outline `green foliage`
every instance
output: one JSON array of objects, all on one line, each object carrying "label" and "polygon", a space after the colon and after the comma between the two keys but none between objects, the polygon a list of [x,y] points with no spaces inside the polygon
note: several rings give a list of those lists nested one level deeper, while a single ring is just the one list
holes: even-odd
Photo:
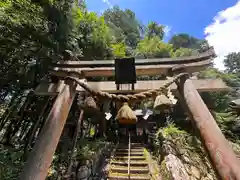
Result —
[{"label": "green foliage", "polygon": [[[105,142],[101,139],[93,140],[95,141],[90,141],[87,139],[80,138],[77,143],[77,146],[74,150],[72,158],[76,164],[85,165],[89,159],[90,162],[96,155],[96,153],[99,153],[105,146],[106,142]],[[59,168],[66,170],[66,168],[67,162],[63,160],[63,157],[57,154],[55,154],[53,159],[53,163],[52,163],[50,168],[48,172],[48,179],[56,179],[59,174]],[[67,161],[69,158],[70,157],[67,157]]]},{"label": "green foliage", "polygon": [[224,60],[224,64],[226,68],[226,71],[229,73],[240,73],[240,55],[239,51],[238,53],[233,52],[235,53],[231,53],[226,56]]},{"label": "green foliage", "polygon": [[193,55],[194,51],[194,50],[187,48],[181,48],[177,49],[173,54],[173,57],[180,57],[189,56]]},{"label": "green foliage", "polygon": [[230,101],[230,97],[227,95],[230,93],[226,92],[204,92],[202,93],[201,94],[201,95],[204,101],[207,105],[210,108],[220,112],[224,112],[228,110],[229,103]]},{"label": "green foliage", "polygon": [[201,40],[191,36],[187,34],[181,33],[182,34],[177,34],[172,37],[169,41],[169,43],[173,45],[174,49],[185,48],[193,49],[201,51],[201,49],[204,49],[209,47],[209,46],[206,40]]},{"label": "green foliage", "polygon": [[114,44],[112,45],[113,55],[118,58],[125,57],[126,55],[126,45],[123,43],[116,43],[118,44]]},{"label": "green foliage", "polygon": [[205,70],[200,72],[198,76],[200,78],[204,78],[202,79],[206,78],[215,79],[216,78],[220,78],[222,73],[217,70],[218,69],[213,68],[209,68]]},{"label": "green foliage", "polygon": [[90,130],[90,134],[89,132],[90,137],[93,137],[95,134],[96,133],[94,128],[92,127]]},{"label": "green foliage", "polygon": [[7,108],[7,105],[5,103],[1,104],[0,102],[0,119],[5,112]]},{"label": "green foliage", "polygon": [[200,72],[201,73],[197,76],[200,78],[209,78],[213,79],[217,78],[221,78],[226,82],[228,86],[232,87],[236,87],[240,86],[240,77],[238,73],[225,73],[221,72],[214,68],[209,68],[205,70]]},{"label": "green foliage", "polygon": [[[234,99],[239,97],[238,93],[236,91],[233,91],[229,92],[214,92],[208,93],[210,92],[201,93],[202,97],[208,106],[212,106],[213,109],[216,113],[215,117],[217,122],[225,136],[231,140],[231,141],[235,142],[237,141],[239,132],[238,131],[238,118],[230,113],[228,113],[230,109],[229,110],[229,105],[230,101]],[[209,68],[199,74],[199,78],[210,78],[214,79],[217,78],[221,78],[225,81],[228,86],[233,87],[239,87],[240,83],[240,81],[238,73],[225,73],[221,72],[214,68]]]},{"label": "green foliage", "polygon": [[103,16],[111,30],[111,32],[114,37],[115,43],[118,43],[125,42],[126,45],[132,48],[136,47],[140,39],[141,35],[141,30],[142,28],[136,17],[134,12],[128,9],[122,10],[117,6],[115,6],[111,9],[107,9],[104,13]]},{"label": "green foliage", "polygon": [[[99,16],[93,12],[88,12],[84,2],[78,3],[72,0],[54,1],[49,0],[45,1],[17,0],[18,1],[9,0],[1,2],[0,11],[0,21],[1,25],[0,40],[0,56],[2,60],[0,70],[1,81],[0,82],[1,96],[6,97],[8,93],[21,89],[21,90],[28,89],[36,85],[39,81],[46,73],[51,63],[61,60],[59,56],[64,50],[68,49],[74,52],[78,57],[83,56],[83,58],[88,60],[97,59],[107,59],[115,57],[121,57],[138,55],[148,57],[159,57],[184,56],[188,53],[186,49],[178,50],[174,53],[172,46],[161,41],[164,35],[164,25],[159,25],[155,22],[150,22],[146,29],[140,24],[134,12],[128,9],[122,10],[117,6],[104,12],[103,16]],[[146,34],[145,38],[141,40],[143,34]]]},{"label": "green foliage", "polygon": [[152,164],[151,174],[153,178],[157,179],[160,173],[161,173],[159,167],[158,162],[153,159],[151,154],[145,147],[144,150],[144,156],[147,162],[151,164]]},{"label": "green foliage", "polygon": [[12,180],[17,179],[21,169],[23,165],[23,162],[21,158],[23,153],[23,151],[19,149],[8,148],[1,146],[0,149],[0,179],[5,180]]},{"label": "green foliage", "polygon": [[160,40],[162,40],[164,36],[164,28],[166,28],[162,25],[158,25],[155,21],[154,23],[153,21],[149,23],[147,29],[146,35],[149,39],[154,37],[156,37],[154,36],[159,37]]},{"label": "green foliage", "polygon": [[161,130],[157,133],[162,133],[163,137],[167,138],[168,137],[175,136],[175,137],[177,136],[186,135],[186,132],[182,130],[179,130],[176,126],[175,124],[169,124],[168,127],[167,127],[162,130],[160,129]]},{"label": "green foliage", "polygon": [[167,170],[166,161],[167,160],[163,160],[161,163],[160,167],[160,171],[163,178],[164,176],[165,180],[171,180],[172,178],[172,174]]},{"label": "green foliage", "polygon": [[216,115],[216,121],[218,124],[221,130],[228,139],[235,143],[239,143],[239,135],[240,133],[238,129],[239,123],[239,118],[235,116],[228,112],[222,113],[217,112]]},{"label": "green foliage", "polygon": [[0,94],[5,98],[7,94],[18,89],[24,90],[36,85],[39,81],[46,73],[51,63],[61,60],[59,56],[64,50],[68,49],[74,52],[74,54],[81,55],[81,54],[87,59],[102,59],[112,57],[111,46],[112,37],[108,27],[105,22],[104,17],[99,17],[93,12],[88,13],[83,6],[78,6],[73,0],[55,1],[46,1],[42,2],[27,0],[16,0],[18,1],[9,0],[7,1],[1,2],[0,11],[0,42],[0,56],[1,60],[0,69],[0,76],[2,77],[0,81]]},{"label": "green foliage", "polygon": [[32,3],[28,0],[23,1],[7,1],[8,3],[2,5],[0,12],[0,22],[1,26],[0,41],[1,41],[0,48],[0,55],[1,59],[0,72],[1,79],[0,84],[0,89],[3,90],[7,89],[10,90],[15,85],[19,86],[20,85],[19,81],[25,85],[29,82],[24,81],[28,71],[31,69],[27,64],[38,56],[40,59],[44,53],[40,49],[47,49],[49,44],[49,39],[47,35],[48,28],[47,25],[48,24],[46,18],[44,17],[42,8]]},{"label": "green foliage", "polygon": [[150,38],[145,38],[139,42],[139,43],[136,50],[136,54],[137,56],[141,56],[141,55],[147,58],[151,58],[155,57],[158,58],[171,57],[171,56],[173,52],[172,45],[165,43],[159,40],[159,38],[155,36],[155,37],[148,39]]},{"label": "green foliage", "polygon": [[[234,91],[232,92],[206,92],[201,94],[203,98],[207,104],[212,103],[208,101],[210,101],[214,102],[213,108],[214,106],[215,108],[215,110],[218,111],[226,111],[228,108],[230,100],[234,98],[238,98],[236,92]],[[198,77],[202,79],[207,78],[213,79],[220,78],[230,87],[239,87],[240,85],[240,79],[238,75],[238,74],[229,73],[225,73],[221,72],[214,68],[209,68],[199,73]]]},{"label": "green foliage", "polygon": [[80,139],[82,140],[79,140],[78,144],[78,148],[76,150],[76,159],[81,160],[87,160],[91,159],[94,154],[96,154],[97,151],[104,147],[105,144],[103,140],[99,139],[94,141],[89,141],[85,139]]},{"label": "green foliage", "polygon": [[230,73],[223,73],[222,75],[221,73],[221,78],[226,82],[228,86],[233,87],[239,87],[240,85],[240,78],[239,74],[235,74],[234,72],[234,74]]},{"label": "green foliage", "polygon": [[183,130],[179,126],[172,124],[168,125],[159,129],[154,142],[155,148],[155,153],[161,161],[160,169],[162,173],[166,179],[171,179],[171,175],[168,170],[166,166],[167,155],[171,154],[175,156],[179,159],[186,169],[189,176],[192,175],[191,171],[188,171],[192,166],[198,167],[199,172],[202,177],[206,176],[210,173],[214,180],[215,178],[214,172],[207,157],[199,138],[193,134],[193,132],[189,133]]},{"label": "green foliage", "polygon": [[82,49],[83,55],[84,58],[89,60],[94,59],[103,59],[107,57],[111,56],[111,51],[110,47],[111,37],[109,31],[109,29],[105,23],[105,21],[103,17],[98,17],[96,13],[92,12],[84,12],[79,8],[77,8],[75,14],[75,18],[76,18],[75,22],[77,27],[77,31],[79,32],[78,43],[79,47]]},{"label": "green foliage", "polygon": [[[117,57],[138,56],[142,56],[146,58],[153,58],[176,57],[194,55],[203,50],[203,46],[209,47],[207,42],[190,36],[191,35],[183,34],[176,35],[170,40],[170,44],[162,41],[164,34],[164,26],[160,25],[155,22],[150,22],[146,29],[140,24],[134,12],[128,9],[122,10],[117,6],[105,11],[103,16],[98,16],[96,13],[87,11],[86,4],[82,1],[80,4],[73,0],[64,0],[60,1],[52,0],[39,1],[33,0],[5,0],[0,2],[0,78],[0,99],[5,100],[10,97],[21,94],[25,90],[33,89],[39,83],[41,78],[47,73],[48,69],[52,62],[60,61],[62,52],[67,49],[72,51],[78,57],[83,56],[83,59],[88,60],[108,59]],[[23,162],[21,161],[22,149],[8,149],[0,147],[0,179],[16,179]],[[222,73],[213,68],[202,72],[199,76],[206,78],[222,78],[228,85],[236,87],[240,85],[239,72],[239,53],[234,53],[226,57],[225,64],[229,73]],[[90,159],[98,149],[104,145],[101,140],[92,142],[82,139],[78,141],[78,146],[75,150],[74,158],[83,160]],[[181,130],[172,124],[158,132],[166,138],[175,138],[176,142],[186,144],[188,135],[185,131]],[[215,106],[218,111],[223,111],[227,108],[229,100],[233,96],[228,94],[218,93],[207,93],[205,99],[213,99]],[[65,163],[65,159],[61,161],[62,155],[55,153],[54,160],[48,175],[55,177],[59,171],[59,164]],[[232,121],[224,117],[218,118],[221,128],[226,130],[226,134],[234,132],[228,129],[233,126]],[[18,124],[22,129],[32,127],[30,120],[35,118],[26,116],[22,124]],[[22,99],[18,103],[14,104],[15,108],[13,112],[10,107],[11,117],[9,120],[13,120],[18,113]],[[4,113],[6,108],[4,104],[0,108],[0,115]],[[32,111],[37,111],[36,104],[28,109]],[[95,136],[95,129],[90,129],[90,136]],[[23,142],[19,142],[19,144],[13,143],[16,146]],[[68,143],[64,142],[65,148]],[[152,79],[149,77],[143,77],[147,79]],[[7,117],[5,122],[9,122]],[[11,125],[8,129],[12,129]],[[147,103],[154,103],[149,101]],[[159,142],[159,135],[157,139]]]}]

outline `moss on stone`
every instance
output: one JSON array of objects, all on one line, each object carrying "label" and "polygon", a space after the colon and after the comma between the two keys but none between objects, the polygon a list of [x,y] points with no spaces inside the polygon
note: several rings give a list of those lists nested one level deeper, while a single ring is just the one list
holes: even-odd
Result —
[{"label": "moss on stone", "polygon": [[158,167],[158,165],[156,161],[152,159],[150,152],[145,148],[144,149],[144,156],[148,163],[151,164],[152,164],[151,173],[152,176],[157,179],[157,177],[160,173],[160,171]]},{"label": "moss on stone", "polygon": [[185,131],[181,130],[180,130],[173,124],[171,124],[167,127],[162,129],[162,133],[163,137],[168,138],[166,137],[177,135],[184,135],[187,133]]},{"label": "moss on stone", "polygon": [[171,174],[168,170],[166,165],[166,161],[164,160],[161,162],[160,169],[161,174],[164,179],[165,180],[171,180],[172,179],[172,175]]},{"label": "moss on stone", "polygon": [[[191,176],[192,176],[191,168],[192,166],[197,167],[200,173],[200,177],[206,177],[209,173],[214,178],[212,179],[217,179],[213,170],[210,164],[210,162],[202,145],[200,140],[196,136],[192,135],[187,132],[183,130],[181,130],[173,124],[172,124],[167,127],[166,127],[159,129],[158,133],[156,137],[156,149],[162,149],[162,144],[166,143],[170,144],[170,147],[173,148],[176,153],[175,155],[181,160],[187,171],[190,177]],[[170,178],[171,180],[171,175],[168,171],[166,167],[166,163],[164,159],[161,164],[161,166],[160,164],[161,170],[160,170],[163,175],[164,178]],[[166,153],[160,155],[167,155],[168,152],[164,152]],[[162,159],[163,159],[165,158],[163,156]]]}]

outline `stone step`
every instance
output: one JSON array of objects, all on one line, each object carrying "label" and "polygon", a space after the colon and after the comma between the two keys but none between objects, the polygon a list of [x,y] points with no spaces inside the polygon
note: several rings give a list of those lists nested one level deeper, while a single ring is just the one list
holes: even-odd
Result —
[{"label": "stone step", "polygon": [[111,172],[108,176],[108,180],[124,180],[128,179],[135,180],[150,180],[150,176],[148,175],[131,174],[130,173],[130,177],[129,178],[128,174],[112,173]]},{"label": "stone step", "polygon": [[[136,143],[137,144],[131,144],[131,148],[141,148],[145,147],[145,145]],[[128,144],[121,144],[123,145],[118,145],[118,147],[120,147],[123,148],[121,147],[128,148],[129,147]]]},{"label": "stone step", "polygon": [[[149,172],[149,170],[147,166],[141,167],[142,166],[136,167],[131,167],[130,165],[130,173],[141,174],[148,174]],[[111,168],[111,172],[116,173],[128,173],[128,166],[114,166],[114,165],[109,168]]]},{"label": "stone step", "polygon": [[[137,145],[142,146],[144,144],[140,143],[131,143],[131,145]],[[126,143],[121,143],[117,144],[120,146],[123,145],[127,145],[129,144],[125,144],[127,143],[129,142],[126,142]]]},{"label": "stone step", "polygon": [[[131,152],[143,152],[143,148],[133,148],[132,147]],[[116,149],[116,152],[128,152],[128,149],[123,148],[120,148]]]},{"label": "stone step", "polygon": [[[145,147],[141,146],[134,146],[132,147],[131,145],[131,149],[143,149]],[[122,147],[118,147],[117,149],[127,149],[128,151],[128,147],[124,146],[120,146]]]},{"label": "stone step", "polygon": [[[146,147],[144,146],[133,146],[132,148],[132,146],[129,148],[134,149],[144,149]],[[127,149],[127,151],[129,147],[127,146],[119,146],[121,147],[117,147],[117,149]]]},{"label": "stone step", "polygon": [[[147,161],[135,160],[131,160],[130,163],[131,168],[132,166],[136,166],[140,167],[139,166],[143,167],[148,166],[148,162]],[[116,160],[116,159],[112,161],[111,166],[114,165],[128,166],[128,162],[127,158],[126,160]]]},{"label": "stone step", "polygon": [[[144,154],[143,150],[142,152],[140,151],[133,151],[129,153],[131,154],[129,155],[134,156],[143,156]],[[119,151],[114,154],[117,156],[124,156],[128,155],[128,151]]]},{"label": "stone step", "polygon": [[[130,156],[130,160],[145,160],[145,157],[143,156]],[[128,156],[115,156],[114,159],[121,159],[128,160]]]}]

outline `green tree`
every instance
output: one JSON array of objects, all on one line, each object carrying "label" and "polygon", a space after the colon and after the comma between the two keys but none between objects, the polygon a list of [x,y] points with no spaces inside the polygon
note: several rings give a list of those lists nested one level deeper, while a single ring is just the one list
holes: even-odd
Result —
[{"label": "green tree", "polygon": [[224,64],[226,68],[226,71],[230,73],[240,73],[240,52],[236,53],[237,52],[234,52],[229,54],[225,57],[224,62]]},{"label": "green tree", "polygon": [[[219,111],[223,111],[227,110],[229,101],[230,101],[230,97],[228,96],[228,92],[202,92],[201,95],[206,104],[212,108],[219,112]],[[212,79],[221,78],[223,77],[223,73],[214,68],[210,68],[203,71],[198,74],[198,77],[202,79]]]},{"label": "green tree", "polygon": [[[240,77],[238,74],[232,73],[227,73],[221,72],[218,70],[214,68],[209,68],[199,73],[198,77],[202,79],[209,78],[213,79],[220,78],[230,87],[234,88],[232,89],[234,90],[235,88],[240,86]],[[205,100],[212,100],[215,104],[216,110],[219,111],[225,111],[228,107],[230,100],[233,99],[237,98],[238,94],[236,91],[233,91],[229,92],[214,92],[208,93],[210,92],[201,93],[205,96],[202,97],[205,97]]]},{"label": "green tree", "polygon": [[87,60],[96,59],[102,59],[107,58],[112,56],[111,49],[112,35],[111,37],[110,31],[107,25],[106,24],[103,16],[99,17],[98,17],[96,13],[92,12],[86,12],[82,11],[79,7],[78,9],[77,7],[75,15],[76,20],[75,21],[77,32],[78,38],[77,38],[79,48],[82,49],[82,54],[84,59],[89,59]]},{"label": "green tree", "polygon": [[123,43],[116,43],[118,44],[113,44],[112,47],[114,57],[119,58],[127,56],[126,55],[126,45]]},{"label": "green tree", "polygon": [[160,38],[160,40],[162,40],[164,36],[164,28],[166,28],[162,25],[158,25],[155,21],[154,23],[153,21],[149,23],[147,29],[146,35],[149,39],[154,37],[156,36]]},{"label": "green tree", "polygon": [[51,63],[61,60],[60,54],[67,49],[71,50],[76,54],[81,54],[88,59],[100,59],[108,57],[112,55],[111,48],[111,44],[112,38],[103,17],[99,17],[94,13],[88,13],[86,9],[72,0],[54,1],[17,0],[17,1],[9,0],[0,2],[0,22],[1,26],[0,39],[0,56],[1,60],[0,69],[1,80],[0,81],[0,93],[2,100],[10,93],[14,91],[22,90],[31,88],[46,74]]},{"label": "green tree", "polygon": [[134,12],[128,9],[124,10],[122,10],[117,6],[115,6],[111,9],[107,9],[104,13],[103,15],[106,22],[109,27],[110,27],[112,35],[114,36],[115,42],[116,43],[120,43],[124,41],[126,45],[132,48],[136,47],[141,37],[142,27],[138,21],[136,17]]},{"label": "green tree", "polygon": [[0,74],[1,78],[0,83],[0,90],[3,98],[7,95],[13,91],[17,91],[17,89],[25,88],[29,88],[29,86],[32,86],[32,79],[26,78],[30,69],[29,65],[28,67],[29,62],[38,60],[42,62],[42,67],[49,61],[48,54],[50,54],[52,49],[52,43],[51,38],[48,33],[48,19],[44,16],[42,8],[28,0],[16,1],[12,1],[8,0],[10,1],[5,1],[0,4],[0,22],[1,26],[0,37],[0,57],[1,61],[0,70]]},{"label": "green tree", "polygon": [[161,41],[160,41],[159,37],[156,36],[151,38],[146,37],[142,40],[139,43],[136,50],[136,56],[143,56],[147,58],[151,58],[155,57],[158,58],[171,57],[173,52],[173,50],[172,45],[165,43]]},{"label": "green tree", "polygon": [[192,49],[186,48],[181,48],[177,49],[175,52],[174,50],[173,57],[179,57],[190,56],[198,53]]},{"label": "green tree", "polygon": [[209,44],[204,40],[201,40],[184,33],[180,33],[182,34],[177,34],[172,37],[169,41],[170,45],[171,43],[175,49],[184,48],[197,49],[201,49],[207,45]]}]

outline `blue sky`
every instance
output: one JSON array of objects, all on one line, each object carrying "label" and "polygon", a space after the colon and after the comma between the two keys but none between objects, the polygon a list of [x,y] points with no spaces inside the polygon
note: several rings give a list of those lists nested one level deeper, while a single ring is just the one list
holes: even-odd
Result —
[{"label": "blue sky", "polygon": [[199,38],[204,38],[204,29],[207,25],[211,23],[214,16],[220,11],[236,4],[237,0],[175,0],[109,0],[109,4],[103,0],[87,0],[87,5],[89,10],[97,12],[100,12],[112,5],[118,5],[122,8],[128,8],[134,11],[139,19],[141,21],[145,24],[151,20],[153,20],[161,24],[168,25],[171,29],[170,33],[176,33],[185,32],[190,34]]},{"label": "blue sky", "polygon": [[[160,24],[168,26],[170,31],[168,33],[166,39],[169,39],[174,33],[187,33],[198,38],[206,38],[215,48],[215,50],[219,56],[223,56],[232,51],[240,51],[240,1],[236,0],[86,0],[87,6],[90,11],[94,11],[99,13],[114,5],[118,5],[122,8],[128,8],[134,11],[139,20],[146,25],[149,21],[153,20]],[[232,44],[231,47],[226,47],[226,42]]]}]

